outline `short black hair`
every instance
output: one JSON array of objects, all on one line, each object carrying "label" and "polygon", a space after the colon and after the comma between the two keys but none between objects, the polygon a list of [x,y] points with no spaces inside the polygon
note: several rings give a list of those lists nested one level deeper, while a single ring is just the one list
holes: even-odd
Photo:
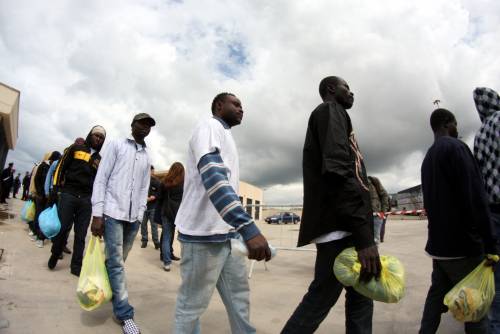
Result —
[{"label": "short black hair", "polygon": [[430,124],[433,131],[435,132],[443,126],[455,120],[455,117],[453,113],[446,109],[442,108],[438,108],[433,111],[430,118]]},{"label": "short black hair", "polygon": [[322,99],[324,99],[327,94],[327,89],[329,85],[336,85],[340,82],[340,78],[336,76],[329,76],[322,79],[319,85],[319,93]]},{"label": "short black hair", "polygon": [[48,160],[53,161],[59,160],[61,157],[61,153],[58,151],[53,151],[50,156]]},{"label": "short black hair", "polygon": [[215,113],[216,103],[219,102],[223,102],[227,96],[235,96],[234,94],[226,92],[222,92],[222,93],[217,94],[213,100],[212,103],[211,107],[212,113],[213,114]]}]

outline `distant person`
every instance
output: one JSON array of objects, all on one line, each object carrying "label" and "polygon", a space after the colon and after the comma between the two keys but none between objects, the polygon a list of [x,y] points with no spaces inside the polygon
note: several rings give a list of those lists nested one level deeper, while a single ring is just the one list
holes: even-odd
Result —
[{"label": "distant person", "polygon": [[[485,258],[485,254],[498,254],[495,236],[488,207],[488,203],[481,174],[472,153],[466,144],[457,139],[458,135],[456,119],[450,111],[441,108],[433,111],[429,121],[434,134],[434,142],[427,152],[421,168],[423,198],[428,220],[428,238],[425,250],[432,259],[433,265],[431,284],[425,304],[419,334],[436,333],[440,323],[441,313],[446,312],[443,300],[447,292],[475,268]],[[485,316],[479,323],[465,322],[465,333],[488,333],[488,320]]]},{"label": "distant person", "polygon": [[240,124],[243,117],[241,101],[232,93],[221,93],[214,98],[211,109],[213,117],[199,122],[193,131],[190,139],[183,198],[175,220],[179,233],[178,239],[181,244],[182,251],[181,274],[182,282],[177,295],[174,330],[176,334],[200,333],[200,318],[208,306],[216,287],[226,307],[232,333],[255,333],[255,329],[250,323],[250,310],[249,289],[245,257],[231,255],[231,238],[242,238],[248,249],[250,259],[267,260],[271,259],[271,251],[266,240],[257,227],[252,218],[243,208],[238,196],[239,178],[239,159],[231,128]]},{"label": "distant person", "polygon": [[333,272],[333,265],[336,257],[346,248],[355,246],[361,265],[362,280],[367,280],[379,275],[381,268],[378,251],[374,238],[373,219],[367,178],[362,156],[355,138],[350,116],[346,111],[353,106],[354,96],[345,80],[335,76],[328,76],[320,82],[319,93],[323,101],[310,115],[303,152],[304,207],[298,242],[298,247],[313,243],[317,249],[314,278],[302,300],[281,332],[303,334],[315,332],[337,301],[343,289],[346,289],[346,333],[372,333],[373,301],[356,292],[352,287],[345,287],[338,281]]},{"label": "distant person", "polygon": [[[480,128],[476,134],[474,142],[474,154],[478,163],[480,171],[482,175],[489,204],[493,226],[497,235],[500,235],[500,97],[497,92],[489,88],[476,88],[473,94],[474,99],[479,116],[482,123]],[[492,305],[489,317],[490,323],[490,333],[495,334],[500,333],[500,268],[498,265],[495,270],[495,279],[496,295]]]},{"label": "distant person", "polygon": [[12,163],[9,163],[7,168],[5,168],[2,172],[1,188],[0,197],[0,203],[5,204],[7,203],[6,200],[9,196],[13,183],[13,169],[14,163],[10,162]]},{"label": "distant person", "polygon": [[123,333],[128,334],[137,334],[141,332],[134,320],[134,308],[129,304],[124,264],[138,232],[145,212],[150,180],[150,169],[151,163],[145,141],[155,123],[154,119],[146,113],[141,113],[134,116],[131,125],[131,136],[111,141],[104,152],[94,183],[92,198],[92,212],[93,218],[91,228],[92,234],[98,236],[104,236],[106,259],[106,267],[112,291],[113,312],[117,320],[121,322]]},{"label": "distant person", "polygon": [[[61,228],[59,232],[53,239],[50,257],[47,264],[49,269],[54,269],[63,252],[71,253],[66,247],[67,241],[72,228],[74,229],[73,252],[70,267],[71,275],[80,276],[86,237],[92,214],[92,207],[91,200],[93,185],[101,159],[100,151],[105,141],[106,131],[102,126],[96,125],[89,132],[85,141],[81,144],[77,141],[66,149],[55,169],[52,182],[54,189],[50,192],[54,195],[59,193],[57,204],[59,218],[61,222]],[[50,179],[46,183],[46,187],[50,189]]]},{"label": "distant person", "polygon": [[151,176],[149,188],[148,192],[147,205],[146,211],[144,212],[144,216],[141,223],[141,248],[146,248],[148,241],[148,221],[150,222],[151,228],[152,239],[154,244],[155,249],[160,249],[160,242],[158,236],[158,224],[154,221],[155,213],[157,207],[158,199],[161,189],[161,183],[156,176],[153,175],[155,167],[151,166]]},{"label": "distant person", "polygon": [[20,178],[21,174],[19,172],[15,178],[14,177],[13,186],[13,198],[18,198],[16,197],[19,191],[19,189],[21,186],[21,182]]},{"label": "distant person", "polygon": [[379,179],[373,176],[368,176],[368,181],[370,193],[372,210],[374,214],[373,218],[374,226],[374,236],[376,244],[382,242],[381,232],[384,224],[385,214],[389,209],[389,198],[387,193],[385,189],[381,183]]},{"label": "distant person", "polygon": [[161,185],[161,189],[158,210],[160,211],[159,214],[162,225],[161,244],[161,255],[160,257],[163,263],[163,267],[165,271],[170,271],[171,260],[177,261],[181,259],[173,254],[173,241],[175,230],[175,219],[182,200],[184,179],[185,174],[184,167],[180,162],[174,162],[170,168]]},{"label": "distant person", "polygon": [[29,192],[29,188],[30,182],[31,177],[29,172],[26,172],[26,173],[22,180],[22,200],[25,201],[28,199]]}]

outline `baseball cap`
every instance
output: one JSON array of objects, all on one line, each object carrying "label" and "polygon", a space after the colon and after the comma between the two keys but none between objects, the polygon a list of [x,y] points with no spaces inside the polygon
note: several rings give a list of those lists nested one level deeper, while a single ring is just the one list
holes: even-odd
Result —
[{"label": "baseball cap", "polygon": [[133,122],[146,119],[150,121],[151,125],[151,126],[155,126],[156,124],[155,120],[148,114],[146,113],[140,113],[136,115],[135,115],[133,119]]}]

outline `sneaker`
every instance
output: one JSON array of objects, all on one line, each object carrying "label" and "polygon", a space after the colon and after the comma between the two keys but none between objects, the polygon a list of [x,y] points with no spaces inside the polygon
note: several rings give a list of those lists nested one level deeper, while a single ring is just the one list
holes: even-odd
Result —
[{"label": "sneaker", "polygon": [[140,330],[136,323],[135,323],[133,319],[127,319],[122,322],[122,329],[124,334],[140,334]]},{"label": "sneaker", "polygon": [[48,268],[52,270],[53,269],[54,269],[57,264],[58,260],[58,257],[53,254],[52,254],[49,259],[48,262]]},{"label": "sneaker", "polygon": [[141,246],[141,248],[146,248],[147,246],[147,241],[142,241]]},{"label": "sneaker", "polygon": [[38,237],[34,234],[30,236],[30,240],[33,241],[37,241],[38,239]]},{"label": "sneaker", "polygon": [[34,236],[34,234],[30,229],[28,235],[29,236],[31,236],[29,237]]},{"label": "sneaker", "polygon": [[165,264],[163,267],[164,270],[168,272],[171,270],[171,266],[169,264]]},{"label": "sneaker", "polygon": [[43,248],[44,246],[44,240],[38,239],[40,240],[37,240],[35,245],[39,248]]}]

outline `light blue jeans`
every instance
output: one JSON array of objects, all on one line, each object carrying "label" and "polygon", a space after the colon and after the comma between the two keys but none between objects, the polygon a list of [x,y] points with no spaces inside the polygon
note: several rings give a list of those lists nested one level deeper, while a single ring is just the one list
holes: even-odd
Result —
[{"label": "light blue jeans", "polygon": [[231,245],[230,240],[222,243],[181,242],[181,274],[182,282],[177,295],[174,330],[174,334],[197,334],[201,333],[199,318],[207,308],[216,287],[224,303],[230,323],[232,333],[244,334],[257,332],[249,321],[249,287],[246,266],[246,258],[231,254]]},{"label": "light blue jeans", "polygon": [[383,219],[378,216],[374,216],[373,218],[374,228],[374,238],[376,243],[379,244],[380,242],[380,234],[383,223]]},{"label": "light blue jeans", "polygon": [[126,279],[124,269],[124,263],[132,246],[140,226],[139,220],[133,223],[114,219],[110,217],[105,217],[105,226],[104,235],[106,259],[105,263],[112,291],[112,296],[113,311],[117,319],[121,321],[134,318],[134,309],[128,302],[128,295],[126,283]]},{"label": "light blue jeans", "polygon": [[[491,307],[488,317],[490,321],[489,326],[489,334],[500,334],[500,264],[497,264],[495,270],[495,287],[496,293],[493,301]],[[491,212],[492,224],[497,234],[497,238],[500,234],[500,213],[496,212]]]}]

